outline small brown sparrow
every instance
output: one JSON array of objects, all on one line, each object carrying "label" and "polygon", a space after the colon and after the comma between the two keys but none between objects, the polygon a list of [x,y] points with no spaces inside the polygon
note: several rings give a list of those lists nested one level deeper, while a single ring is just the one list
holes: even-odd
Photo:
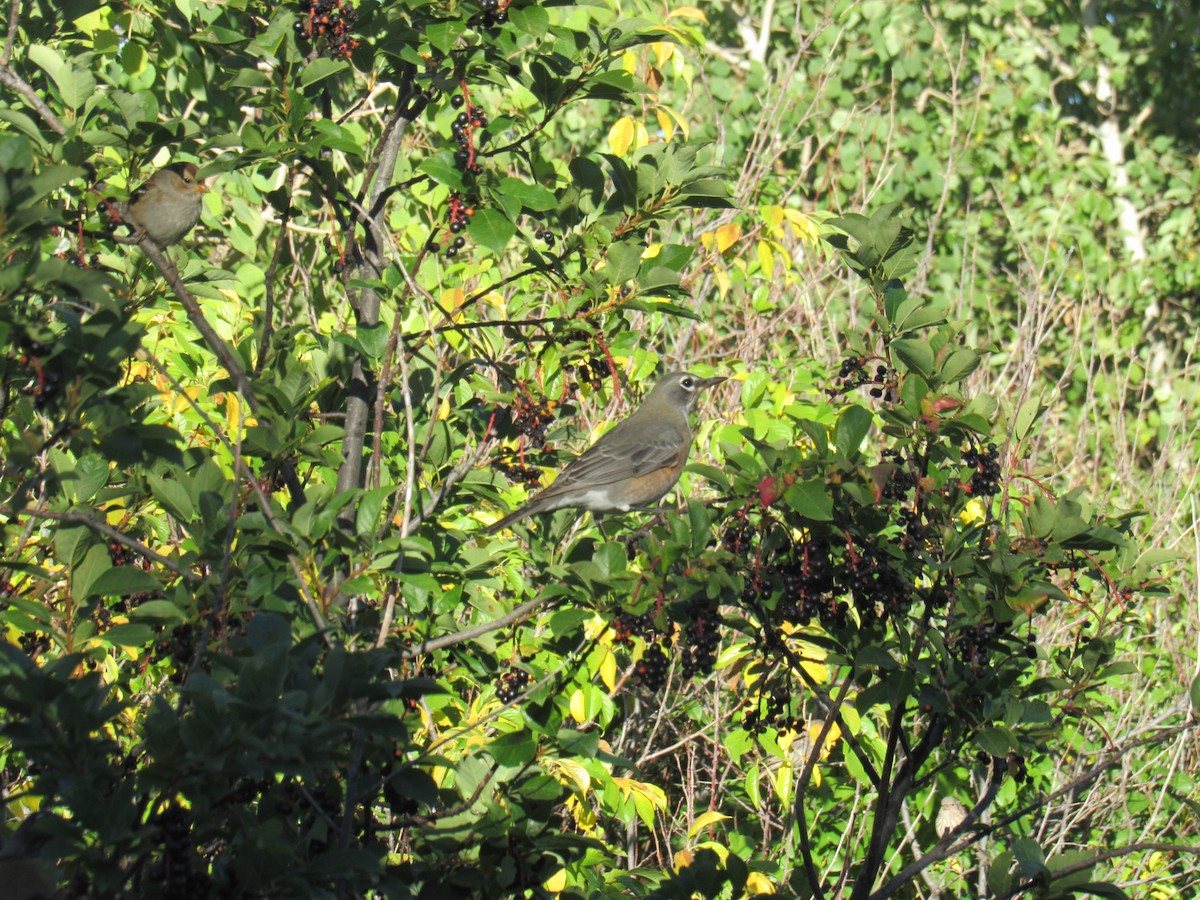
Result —
[{"label": "small brown sparrow", "polygon": [[942,798],[935,822],[935,831],[939,839],[962,825],[968,814],[967,808],[958,800],[949,796]]},{"label": "small brown sparrow", "polygon": [[117,211],[123,221],[135,228],[134,238],[148,237],[161,248],[175,244],[194,228],[200,219],[202,210],[202,196],[208,189],[202,180],[197,180],[198,167],[191,163],[173,163],[157,171],[133,193],[127,202],[117,204]]}]

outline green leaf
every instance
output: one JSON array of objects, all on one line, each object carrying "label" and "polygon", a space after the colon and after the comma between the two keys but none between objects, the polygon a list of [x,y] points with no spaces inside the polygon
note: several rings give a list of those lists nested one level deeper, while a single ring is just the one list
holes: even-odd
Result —
[{"label": "green leaf", "polygon": [[73,597],[77,600],[84,600],[96,593],[94,587],[104,573],[113,568],[111,559],[105,546],[96,544],[90,547],[82,560],[73,570],[71,588]]},{"label": "green leaf", "polygon": [[65,105],[72,110],[78,109],[94,95],[96,87],[95,79],[87,70],[76,67],[72,62],[67,60],[56,50],[44,45],[35,44],[29,46],[26,52],[29,59],[44,70],[54,82]]},{"label": "green leaf", "polygon": [[299,75],[299,82],[302,87],[306,88],[320,81],[347,70],[351,67],[349,63],[344,60],[321,56],[304,66]]},{"label": "green leaf", "polygon": [[641,262],[642,247],[630,242],[621,242],[612,245],[608,248],[606,256],[605,277],[613,284],[621,284],[631,279],[636,275]]},{"label": "green leaf", "polygon": [[497,192],[513,198],[519,202],[525,208],[535,212],[542,212],[554,209],[559,203],[554,193],[541,185],[506,176],[500,180]]},{"label": "green leaf", "polygon": [[128,647],[138,649],[153,643],[156,638],[156,634],[149,625],[131,622],[112,626],[103,632],[100,639],[105,643],[113,646]]},{"label": "green leaf", "polygon": [[503,253],[508,243],[515,234],[516,229],[512,222],[497,210],[491,209],[478,210],[468,224],[468,234],[478,244],[498,255]]},{"label": "green leaf", "polygon": [[172,625],[181,623],[187,620],[188,616],[177,604],[165,599],[148,600],[138,605],[131,614],[131,619],[140,620],[148,620],[155,624]]},{"label": "green leaf", "polygon": [[84,525],[66,525],[57,529],[54,534],[54,540],[55,554],[63,565],[72,565],[78,562],[82,558],[87,546],[83,541],[84,537],[90,533]]},{"label": "green leaf", "polygon": [[1022,877],[1031,878],[1046,874],[1045,857],[1043,852],[1037,842],[1030,838],[1021,837],[1014,840],[1011,846],[1017,865],[1017,871]]},{"label": "green leaf", "polygon": [[906,370],[920,375],[927,381],[931,380],[934,368],[935,360],[934,352],[927,342],[915,339],[905,338],[894,341],[891,345],[891,353],[894,359],[898,360]]},{"label": "green leaf", "polygon": [[981,360],[981,355],[974,350],[959,348],[950,354],[942,364],[938,376],[941,384],[948,385],[957,383],[968,377],[978,366]]},{"label": "green leaf", "polygon": [[1004,757],[1009,752],[1016,749],[1018,745],[1009,729],[998,727],[991,727],[980,730],[975,737],[976,744],[986,753],[994,757]]},{"label": "green leaf", "polygon": [[523,730],[499,736],[488,745],[488,749],[498,764],[503,766],[516,767],[522,766],[532,761],[537,754],[537,742],[533,734],[528,731]]},{"label": "green leaf", "polygon": [[98,596],[114,596],[125,597],[133,594],[158,592],[162,586],[152,574],[134,566],[124,565],[110,568],[102,572],[90,586],[91,592]]},{"label": "green leaf", "polygon": [[784,499],[788,506],[805,518],[815,521],[833,521],[832,498],[828,493],[823,479],[813,479],[808,481],[801,481],[787,488],[784,494]]},{"label": "green leaf", "polygon": [[509,19],[515,28],[534,37],[540,37],[546,34],[550,25],[549,13],[541,6],[534,4],[521,7],[510,7],[509,12]]},{"label": "green leaf", "polygon": [[873,415],[861,406],[853,405],[848,407],[839,418],[835,427],[835,445],[843,456],[852,460],[859,456],[862,444],[873,424]]},{"label": "green leaf", "polygon": [[1032,424],[1040,418],[1045,409],[1040,396],[1028,398],[1022,405],[1014,418],[1013,431],[1013,437],[1018,442],[1022,441],[1029,435]]}]

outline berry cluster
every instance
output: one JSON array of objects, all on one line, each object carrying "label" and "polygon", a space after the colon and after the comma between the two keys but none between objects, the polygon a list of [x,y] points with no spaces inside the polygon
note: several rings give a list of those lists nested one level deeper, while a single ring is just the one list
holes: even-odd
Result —
[{"label": "berry cluster", "polygon": [[[455,257],[465,245],[465,239],[461,234],[467,227],[471,217],[475,216],[475,208],[465,201],[461,193],[455,191],[450,194],[448,209],[448,229],[450,236],[446,244],[444,252],[447,257]],[[436,236],[430,239],[428,247],[430,251],[437,252],[442,249],[441,244]]]},{"label": "berry cluster", "polygon": [[508,22],[508,8],[511,0],[481,0],[482,14],[471,21],[478,20],[485,27],[492,28]]},{"label": "berry cluster", "polygon": [[535,231],[535,237],[549,245],[553,245],[555,241],[555,235],[549,228],[544,225],[539,225]]},{"label": "berry cluster", "polygon": [[[745,574],[742,601],[747,607],[762,609],[764,605],[773,606],[776,619],[806,627],[816,618],[828,629],[842,628],[846,625],[847,603],[838,600],[838,594],[844,592],[836,579],[832,549],[827,539],[814,533],[799,542],[789,542],[765,560],[754,558]],[[759,540],[759,535],[747,519],[738,516],[726,529],[722,536],[722,545],[727,551],[744,560],[749,559],[749,551]]]},{"label": "berry cluster", "polygon": [[723,548],[728,552],[737,556],[745,556],[754,544],[755,532],[743,515],[739,516],[730,523],[723,532],[721,540]]},{"label": "berry cluster", "polygon": [[572,391],[577,390],[581,384],[587,384],[593,389],[599,389],[604,381],[613,374],[613,367],[608,356],[601,354],[594,354],[587,359],[570,367],[574,380],[571,386]]},{"label": "berry cluster", "polygon": [[489,120],[482,110],[471,102],[464,81],[463,93],[452,98],[451,104],[460,110],[452,126],[452,137],[458,148],[455,153],[455,162],[461,170],[468,174],[479,175],[483,170],[477,159],[475,135],[476,130],[487,127]]},{"label": "berry cluster", "polygon": [[20,635],[18,643],[22,651],[26,653],[31,659],[36,659],[43,653],[49,651],[51,644],[50,640],[48,636],[37,632],[26,632]]},{"label": "berry cluster", "polygon": [[989,443],[984,451],[972,446],[963,452],[963,462],[968,466],[974,467],[975,471],[966,487],[967,492],[976,496],[992,496],[999,492],[999,485],[1001,474],[996,445]]},{"label": "berry cluster", "polygon": [[905,499],[908,493],[916,487],[917,483],[916,477],[908,467],[905,458],[897,451],[888,449],[881,454],[883,462],[894,467],[889,472],[888,479],[883,488],[882,495],[883,499],[900,500]]},{"label": "berry cluster", "polygon": [[300,0],[299,9],[300,17],[295,24],[296,37],[300,40],[312,41],[323,37],[327,42],[327,52],[332,58],[347,59],[361,44],[361,40],[350,35],[358,12],[345,0]]},{"label": "berry cluster", "polygon": [[649,611],[640,615],[627,612],[622,612],[612,623],[615,641],[620,644],[631,646],[634,638],[639,637],[649,640],[659,636],[660,632],[654,621],[654,614]]},{"label": "berry cluster", "polygon": [[717,609],[693,605],[690,620],[684,628],[680,637],[681,663],[681,675],[686,679],[699,675],[708,675],[713,671],[721,638],[721,617]]},{"label": "berry cluster", "polygon": [[509,451],[502,451],[502,455],[493,460],[491,464],[493,468],[505,475],[510,481],[521,483],[530,487],[537,486],[540,482],[542,473],[539,468],[522,463]]},{"label": "berry cluster", "polygon": [[498,678],[495,686],[498,699],[503,703],[508,704],[515,700],[526,688],[532,680],[530,673],[522,669],[510,665],[507,669],[502,672]]},{"label": "berry cluster", "polygon": [[22,394],[32,397],[36,409],[43,410],[61,394],[61,366],[43,366],[43,358],[49,354],[51,349],[48,345],[23,335],[15,339],[19,349],[16,356],[16,362],[28,369],[28,376],[19,389]]},{"label": "berry cluster", "polygon": [[661,690],[665,685],[669,674],[670,662],[663,645],[664,641],[660,639],[648,643],[642,656],[635,665],[634,674],[639,684],[652,691]]},{"label": "berry cluster", "polygon": [[774,685],[769,692],[765,689],[758,695],[757,699],[743,717],[743,727],[752,734],[760,735],[772,728],[778,732],[789,730],[801,731],[804,724],[803,720],[792,713],[791,696],[784,686]]},{"label": "berry cluster", "polygon": [[512,419],[517,432],[538,447],[544,446],[546,442],[546,430],[553,421],[554,402],[546,398],[533,399],[519,394],[514,401],[512,412]]},{"label": "berry cluster", "polygon": [[847,550],[848,559],[846,582],[863,625],[870,625],[889,616],[899,616],[906,612],[911,603],[913,594],[911,589],[891,566],[886,555],[873,547],[867,547],[858,552],[851,546]]},{"label": "berry cluster", "polygon": [[898,398],[898,373],[884,364],[877,364],[873,373],[867,371],[869,359],[854,357],[849,357],[842,362],[837,378],[840,383],[838,387],[828,390],[829,396],[834,397],[848,392],[853,389],[870,385],[868,393],[873,397],[889,403],[895,403]]}]

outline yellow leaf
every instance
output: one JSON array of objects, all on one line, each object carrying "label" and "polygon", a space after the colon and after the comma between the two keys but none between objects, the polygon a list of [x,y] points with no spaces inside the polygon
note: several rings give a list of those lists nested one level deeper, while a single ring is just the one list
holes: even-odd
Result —
[{"label": "yellow leaf", "polygon": [[[833,747],[840,740],[841,734],[840,728],[835,722],[830,728],[826,735],[824,744],[821,749],[820,754],[821,759],[827,758]],[[815,742],[819,737],[823,727],[823,723],[816,722],[809,726],[809,738],[811,742]]]},{"label": "yellow leaf", "polygon": [[772,231],[772,233],[777,235],[784,221],[784,210],[781,206],[775,205],[768,205],[760,209],[760,215],[763,221]]},{"label": "yellow leaf", "polygon": [[631,50],[626,50],[622,57],[622,67],[627,73],[632,75],[636,74],[638,59],[636,54]]},{"label": "yellow leaf", "polygon": [[674,134],[675,126],[671,118],[661,109],[656,109],[655,114],[663,135],[664,141],[669,142]]},{"label": "yellow leaf", "polygon": [[771,881],[764,873],[756,872],[750,872],[746,880],[745,889],[746,893],[752,896],[757,895],[772,895],[776,893],[775,885]]},{"label": "yellow leaf", "polygon": [[149,381],[153,371],[149,363],[141,360],[133,360],[128,363],[127,370],[129,378],[143,378]]},{"label": "yellow leaf", "polygon": [[743,682],[747,688],[752,687],[762,676],[762,670],[759,666],[751,664],[745,670],[742,674],[742,678]]},{"label": "yellow leaf", "polygon": [[637,121],[635,124],[634,148],[639,149],[650,143],[650,137],[646,128],[643,122]]},{"label": "yellow leaf", "polygon": [[443,312],[449,314],[451,311],[459,308],[466,297],[461,287],[454,287],[443,291],[439,297],[438,304]]},{"label": "yellow leaf", "polygon": [[775,773],[774,786],[775,792],[780,802],[785,808],[790,805],[791,799],[791,794],[794,777],[793,768],[788,765],[781,765]]},{"label": "yellow leaf", "polygon": [[633,117],[625,116],[618,120],[611,128],[608,135],[608,142],[610,150],[614,155],[623,156],[628,152],[634,140],[635,128]]},{"label": "yellow leaf", "polygon": [[649,46],[655,56],[657,67],[661,69],[676,54],[676,45],[668,42],[655,42]]},{"label": "yellow leaf", "polygon": [[618,672],[615,654],[606,646],[604,654],[600,660],[599,671],[600,677],[605,686],[610,692],[615,690]]},{"label": "yellow leaf", "polygon": [[591,774],[577,761],[561,758],[556,760],[551,760],[548,765],[552,774],[562,783],[569,786],[573,786],[582,793],[586,793],[590,786]]},{"label": "yellow leaf", "polygon": [[689,837],[694,837],[701,831],[713,824],[717,822],[729,819],[730,816],[711,810],[700,815],[695,821],[689,829],[688,833]]},{"label": "yellow leaf", "polygon": [[661,105],[657,108],[664,111],[674,120],[686,140],[690,135],[690,129],[686,120],[677,112],[671,107],[665,105]]},{"label": "yellow leaf", "polygon": [[565,889],[567,881],[567,873],[565,868],[559,870],[548,878],[543,881],[543,888],[550,893],[560,893]]},{"label": "yellow leaf", "polygon": [[692,864],[694,858],[691,851],[684,849],[675,853],[673,859],[674,869],[678,871],[688,867]]},{"label": "yellow leaf", "polygon": [[828,670],[823,664],[805,660],[801,664],[802,668],[819,684],[825,684],[828,680]]},{"label": "yellow leaf", "polygon": [[679,17],[696,19],[707,23],[708,20],[704,12],[697,8],[692,6],[682,6],[676,8],[668,13],[668,18]]},{"label": "yellow leaf", "polygon": [[641,258],[645,260],[656,258],[660,254],[663,247],[663,243],[654,243],[647,246],[645,250],[641,253]]},{"label": "yellow leaf", "polygon": [[968,502],[963,510],[959,515],[959,520],[964,524],[968,524],[984,520],[986,508],[981,498],[975,497]]},{"label": "yellow leaf", "polygon": [[565,804],[577,826],[583,831],[590,831],[595,827],[596,819],[595,812],[589,804],[581,802],[578,797],[573,795],[568,797]]},{"label": "yellow leaf", "polygon": [[716,230],[716,244],[718,252],[722,254],[736,243],[742,237],[742,230],[740,225],[735,222],[730,222],[719,226]]},{"label": "yellow leaf", "polygon": [[586,698],[583,693],[582,689],[576,689],[570,699],[569,706],[572,717],[578,722],[582,724],[587,720],[587,707]]},{"label": "yellow leaf", "polygon": [[702,246],[707,250],[711,250],[713,247],[715,238],[713,232],[704,232],[699,237]]},{"label": "yellow leaf", "polygon": [[774,265],[773,252],[767,241],[760,239],[757,243],[757,249],[760,267],[764,275],[769,279],[773,276],[774,270]]},{"label": "yellow leaf", "polygon": [[716,271],[715,278],[718,287],[719,295],[723,301],[726,298],[731,288],[731,279],[728,273],[724,271]]},{"label": "yellow leaf", "polygon": [[[498,291],[490,291],[480,298],[480,302],[491,306],[501,312],[505,311],[505,300],[502,294]],[[461,303],[463,298],[461,288],[457,292],[459,297],[456,303],[456,309]],[[456,316],[456,321],[462,317],[463,311]]]},{"label": "yellow leaf", "polygon": [[784,214],[795,235],[807,244],[815,246],[819,240],[819,231],[817,223],[800,211],[792,209],[785,209]]},{"label": "yellow leaf", "polygon": [[252,417],[245,417],[243,413],[243,405],[239,395],[231,391],[225,394],[226,418],[226,428],[228,435],[232,438],[237,437],[244,426],[256,424]]}]

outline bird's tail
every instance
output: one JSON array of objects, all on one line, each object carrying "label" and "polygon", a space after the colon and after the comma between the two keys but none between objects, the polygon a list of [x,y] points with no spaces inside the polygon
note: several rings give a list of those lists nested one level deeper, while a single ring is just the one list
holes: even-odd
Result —
[{"label": "bird's tail", "polygon": [[527,506],[518,509],[510,513],[483,529],[483,533],[488,534],[493,534],[508,527],[531,514],[532,510]]}]

